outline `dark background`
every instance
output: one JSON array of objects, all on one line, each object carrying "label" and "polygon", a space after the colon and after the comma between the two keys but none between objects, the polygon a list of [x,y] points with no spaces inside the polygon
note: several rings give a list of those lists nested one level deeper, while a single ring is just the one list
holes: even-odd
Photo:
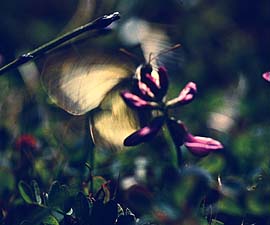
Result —
[{"label": "dark background", "polygon": [[[170,96],[175,96],[188,81],[195,81],[198,86],[198,95],[193,103],[176,110],[175,116],[184,121],[192,133],[201,136],[210,136],[221,141],[225,146],[224,150],[201,159],[192,156],[184,150],[186,161],[206,169],[216,181],[218,176],[225,180],[232,180],[246,187],[252,185],[256,176],[264,174],[263,187],[252,199],[248,198],[240,204],[236,203],[232,214],[240,209],[246,212],[239,215],[250,214],[264,217],[269,211],[269,169],[270,105],[269,101],[270,89],[269,85],[260,75],[270,69],[270,2],[266,0],[257,1],[229,0],[224,1],[198,0],[143,1],[139,0],[127,1],[93,1],[81,0],[83,10],[78,12],[75,22],[69,23],[79,4],[76,0],[61,0],[55,1],[29,0],[25,1],[11,0],[0,2],[0,65],[3,65],[18,56],[54,38],[65,30],[71,29],[99,16],[117,11],[122,15],[122,23],[131,18],[142,19],[161,27],[169,35],[171,43],[178,43],[182,45],[180,52],[170,63],[172,67]],[[37,63],[38,67],[30,67],[29,72],[13,70],[0,77],[0,186],[0,202],[5,208],[16,188],[17,183],[21,175],[13,171],[19,156],[14,146],[17,137],[28,132],[38,139],[40,147],[34,163],[35,171],[31,176],[38,179],[45,191],[53,180],[57,179],[68,184],[78,186],[85,172],[84,162],[89,162],[89,151],[86,151],[84,117],[74,118],[52,104],[39,82],[38,75],[43,66]],[[158,165],[151,165],[151,158],[155,153],[155,146],[146,153],[149,147],[141,147],[138,151],[132,150],[115,154],[101,150],[96,155],[96,175],[101,175],[107,178],[116,177],[117,171],[127,177],[134,174],[136,158],[145,157],[149,163],[148,165],[153,171],[158,170]],[[36,74],[30,82],[26,82],[27,73]],[[124,47],[135,49],[123,43]]]}]

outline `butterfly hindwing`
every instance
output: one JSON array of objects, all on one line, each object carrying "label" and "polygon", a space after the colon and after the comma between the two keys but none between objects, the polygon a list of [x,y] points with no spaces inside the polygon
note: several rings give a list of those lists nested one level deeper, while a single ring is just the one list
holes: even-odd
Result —
[{"label": "butterfly hindwing", "polygon": [[98,146],[105,149],[109,149],[118,150],[123,148],[123,142],[125,138],[139,128],[139,118],[137,112],[129,108],[125,103],[119,93],[130,85],[126,85],[120,84],[112,90],[108,94],[104,99],[99,108],[91,113],[90,126],[92,136],[95,143]]}]

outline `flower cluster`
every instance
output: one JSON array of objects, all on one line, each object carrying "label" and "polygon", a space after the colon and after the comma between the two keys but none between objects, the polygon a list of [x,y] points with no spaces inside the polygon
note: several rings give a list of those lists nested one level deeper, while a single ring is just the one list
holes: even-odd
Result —
[{"label": "flower cluster", "polygon": [[36,150],[38,147],[38,143],[35,137],[29,134],[24,134],[22,135],[16,140],[15,145],[15,149],[19,151],[24,150]]},{"label": "flower cluster", "polygon": [[209,152],[223,148],[221,143],[211,138],[196,136],[191,135],[185,126],[182,122],[169,117],[168,114],[168,109],[184,105],[190,103],[194,98],[197,92],[197,88],[195,83],[189,82],[176,98],[166,101],[166,95],[169,84],[167,71],[164,67],[160,67],[156,72],[149,64],[141,67],[139,72],[138,80],[136,84],[137,94],[127,91],[123,91],[121,95],[127,105],[132,108],[139,109],[157,110],[161,112],[159,116],[155,117],[148,125],[136,131],[127,137],[124,141],[124,146],[134,146],[147,141],[156,135],[163,125],[165,123],[166,123],[175,144],[179,147],[184,145],[194,154],[200,156],[207,155]]}]

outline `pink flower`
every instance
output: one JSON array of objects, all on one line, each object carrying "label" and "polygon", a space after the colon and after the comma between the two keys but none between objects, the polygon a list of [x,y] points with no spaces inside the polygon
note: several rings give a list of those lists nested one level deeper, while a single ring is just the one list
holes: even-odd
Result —
[{"label": "pink flower", "polygon": [[121,92],[121,96],[127,105],[132,108],[137,109],[159,110],[163,115],[153,119],[148,126],[143,127],[126,138],[124,142],[124,146],[132,146],[149,140],[156,135],[164,123],[166,119],[166,113],[168,108],[171,108],[186,104],[192,101],[197,91],[196,84],[190,81],[186,86],[180,93],[178,97],[169,101],[166,104],[165,98],[168,88],[169,83],[168,80],[168,75],[166,69],[163,67],[159,67],[157,71],[153,70],[150,65],[140,66],[137,73],[136,94],[126,91]]},{"label": "pink flower", "polygon": [[263,73],[262,77],[267,81],[270,82],[270,72],[267,72]]},{"label": "pink flower", "polygon": [[197,92],[197,88],[195,82],[189,82],[176,98],[173,99],[166,102],[165,99],[168,88],[168,75],[165,67],[161,67],[155,72],[150,65],[149,65],[139,67],[138,79],[136,85],[136,94],[124,90],[121,94],[122,98],[129,107],[137,109],[159,110],[161,115],[155,118],[147,125],[128,136],[124,141],[124,146],[133,146],[148,141],[156,135],[166,121],[166,123],[174,142],[178,147],[185,145],[190,152],[198,156],[204,156],[212,151],[222,149],[223,147],[221,143],[211,138],[195,136],[189,133],[183,123],[167,117],[167,109],[180,106],[190,103],[194,98]]},{"label": "pink flower", "polygon": [[[137,81],[135,89],[137,90],[135,95],[131,92],[127,91],[122,92],[121,94],[126,103],[131,107],[136,108],[146,108],[144,107],[156,109],[159,105],[164,107],[164,98],[166,95],[168,88],[168,75],[166,69],[163,67],[159,67],[157,71],[153,70],[149,65],[147,65],[143,67],[142,66],[140,72],[138,72]],[[197,92],[197,88],[195,82],[189,82],[181,92],[177,98],[170,100],[166,103],[166,106],[171,107],[175,107],[179,105],[187,104],[193,100],[195,95]],[[163,104],[159,104],[162,102]]]},{"label": "pink flower", "polygon": [[36,150],[38,147],[38,143],[35,137],[29,134],[26,134],[22,135],[16,140],[15,145],[15,149],[19,151],[22,150]]}]

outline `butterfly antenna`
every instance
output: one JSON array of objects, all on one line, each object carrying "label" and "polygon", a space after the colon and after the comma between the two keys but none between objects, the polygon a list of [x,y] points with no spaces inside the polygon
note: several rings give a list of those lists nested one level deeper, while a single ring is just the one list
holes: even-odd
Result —
[{"label": "butterfly antenna", "polygon": [[127,50],[123,48],[121,48],[118,50],[131,58],[135,60],[139,63],[140,61],[140,59],[135,55]]},{"label": "butterfly antenna", "polygon": [[169,48],[164,50],[165,51],[162,51],[158,54],[153,57],[151,57],[152,53],[150,53],[149,58],[149,63],[153,60],[160,56],[161,55],[165,54],[176,49],[181,47],[181,44],[177,44]]}]

